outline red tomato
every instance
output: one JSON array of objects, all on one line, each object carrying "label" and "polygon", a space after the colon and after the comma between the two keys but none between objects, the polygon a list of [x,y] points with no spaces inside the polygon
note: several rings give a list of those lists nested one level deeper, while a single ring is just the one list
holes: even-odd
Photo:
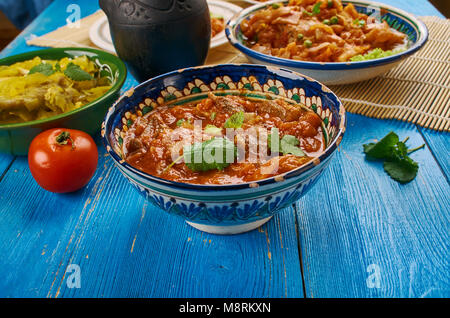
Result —
[{"label": "red tomato", "polygon": [[43,188],[49,191],[59,193],[72,192],[81,188],[87,184],[92,177],[96,169],[98,160],[98,152],[96,144],[90,135],[78,130],[58,128],[48,130],[41,133],[34,138],[29,148],[28,157],[29,167],[32,175],[38,184]]}]

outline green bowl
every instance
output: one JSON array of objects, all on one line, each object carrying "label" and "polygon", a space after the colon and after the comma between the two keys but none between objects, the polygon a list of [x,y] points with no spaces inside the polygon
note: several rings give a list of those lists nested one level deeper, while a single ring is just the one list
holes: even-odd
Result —
[{"label": "green bowl", "polygon": [[127,72],[125,65],[119,58],[113,55],[99,50],[86,48],[53,48],[28,52],[0,59],[0,65],[10,65],[14,63],[31,59],[38,56],[44,59],[58,60],[65,57],[74,57],[86,55],[100,67],[111,80],[113,84],[110,90],[104,95],[80,108],[61,114],[44,119],[31,121],[22,123],[6,124],[0,124],[0,153],[6,153],[14,155],[27,155],[29,146],[34,137],[42,131],[53,128],[68,128],[81,130],[92,135],[99,131],[104,117],[108,108],[117,100],[120,95],[120,90],[124,83],[126,78]]}]

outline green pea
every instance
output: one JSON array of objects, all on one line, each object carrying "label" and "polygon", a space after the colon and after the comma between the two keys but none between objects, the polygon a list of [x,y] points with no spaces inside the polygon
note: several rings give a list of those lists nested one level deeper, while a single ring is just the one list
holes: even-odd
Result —
[{"label": "green pea", "polygon": [[334,4],[332,0],[328,0],[327,5],[328,8],[332,8]]},{"label": "green pea", "polygon": [[339,20],[337,16],[332,16],[330,20],[331,24],[338,24],[339,22]]},{"label": "green pea", "polygon": [[297,36],[298,41],[299,40],[303,39],[304,35],[301,33],[300,32]]},{"label": "green pea", "polygon": [[323,19],[323,24],[330,25],[330,20],[329,19],[325,19],[324,21]]},{"label": "green pea", "polygon": [[280,4],[278,3],[273,3],[272,6],[273,9],[277,9],[280,8]]},{"label": "green pea", "polygon": [[304,42],[304,46],[308,48],[310,48],[312,45],[312,41],[310,40],[305,40]]}]

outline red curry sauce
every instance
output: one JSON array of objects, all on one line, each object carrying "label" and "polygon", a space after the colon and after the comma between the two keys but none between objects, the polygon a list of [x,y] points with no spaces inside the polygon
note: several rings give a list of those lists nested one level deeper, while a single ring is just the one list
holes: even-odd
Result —
[{"label": "red curry sauce", "polygon": [[[152,175],[168,180],[180,182],[199,184],[233,184],[260,180],[292,170],[304,164],[322,152],[324,148],[321,120],[318,115],[297,105],[290,104],[281,99],[271,100],[262,100],[250,99],[238,96],[218,96],[211,94],[207,98],[195,103],[176,106],[162,106],[137,119],[126,132],[123,145],[123,151],[127,162],[138,169]],[[304,152],[306,156],[298,156],[291,154],[280,154],[265,161],[261,160],[251,162],[247,160],[235,161],[223,170],[193,171],[187,166],[183,160],[174,159],[174,152],[181,157],[184,149],[179,145],[194,143],[195,131],[195,124],[200,124],[202,128],[201,135],[202,141],[217,137],[225,137],[226,131],[224,125],[228,118],[239,112],[243,112],[244,118],[241,128],[243,130],[254,128],[271,130],[274,126],[278,129],[280,138],[286,135],[295,136],[299,142],[298,147]],[[233,142],[239,147],[246,148],[245,159],[250,157],[250,147],[236,137]],[[214,133],[210,133],[206,127],[215,126]],[[273,170],[273,160],[278,160],[278,166]]]}]

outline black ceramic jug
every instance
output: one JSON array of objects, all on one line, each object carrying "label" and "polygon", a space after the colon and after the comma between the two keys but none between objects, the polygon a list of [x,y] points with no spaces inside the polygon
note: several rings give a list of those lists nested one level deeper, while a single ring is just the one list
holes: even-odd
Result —
[{"label": "black ceramic jug", "polygon": [[117,54],[126,64],[131,74],[140,82],[166,72],[186,67],[202,65],[206,59],[210,43],[211,32],[210,17],[208,6],[205,0],[99,0],[100,6],[107,16],[113,41]]}]

